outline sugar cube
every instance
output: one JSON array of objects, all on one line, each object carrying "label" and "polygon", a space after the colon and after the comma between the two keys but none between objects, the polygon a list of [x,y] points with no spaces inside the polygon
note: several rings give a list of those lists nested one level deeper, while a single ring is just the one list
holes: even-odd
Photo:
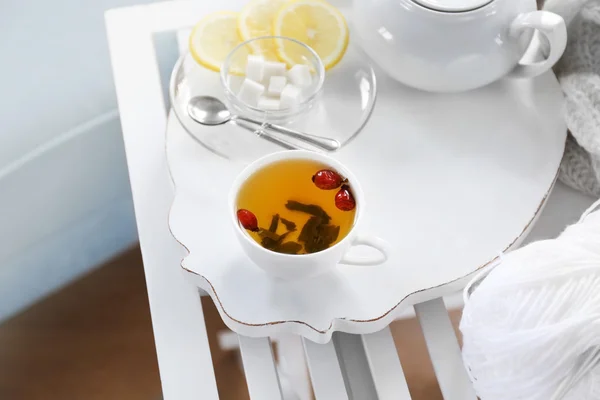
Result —
[{"label": "sugar cube", "polygon": [[240,89],[238,93],[238,98],[247,104],[251,106],[257,106],[260,96],[265,92],[265,86],[250,79],[246,78],[243,82]]},{"label": "sugar cube", "polygon": [[276,76],[286,76],[286,66],[284,63],[269,61],[264,61],[263,78],[263,82],[268,85],[271,77]]},{"label": "sugar cube", "polygon": [[291,82],[295,85],[299,87],[309,87],[312,81],[312,78],[309,67],[307,65],[299,64],[295,64],[288,72],[288,77]]},{"label": "sugar cube", "polygon": [[291,108],[298,106],[301,101],[302,94],[301,89],[291,84],[287,84],[281,93],[280,102],[280,106],[282,109]]},{"label": "sugar cube", "polygon": [[284,76],[272,76],[269,81],[268,89],[268,93],[273,96],[279,96],[283,90],[287,83],[287,78]]},{"label": "sugar cube", "polygon": [[259,55],[248,55],[246,69],[246,77],[256,82],[260,82],[263,80],[265,63],[264,57]]},{"label": "sugar cube", "polygon": [[280,107],[280,102],[279,100],[263,96],[261,96],[258,101],[258,108],[262,109],[263,110],[278,110]]}]

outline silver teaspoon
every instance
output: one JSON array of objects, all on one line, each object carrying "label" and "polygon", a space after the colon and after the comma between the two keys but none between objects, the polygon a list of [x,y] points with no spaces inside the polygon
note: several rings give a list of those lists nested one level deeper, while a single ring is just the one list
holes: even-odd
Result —
[{"label": "silver teaspoon", "polygon": [[[340,147],[340,143],[336,140],[324,137],[308,134],[269,123],[263,123],[238,115],[233,115],[224,103],[215,97],[209,96],[197,96],[190,99],[187,108],[189,116],[195,121],[201,124],[211,126],[220,125],[232,121],[232,122],[241,121],[261,126],[262,130],[270,130],[286,136],[297,139],[326,151],[337,151]],[[273,140],[285,147],[289,148],[290,144],[286,142],[280,142]],[[266,138],[272,141],[275,137],[271,136]]]}]

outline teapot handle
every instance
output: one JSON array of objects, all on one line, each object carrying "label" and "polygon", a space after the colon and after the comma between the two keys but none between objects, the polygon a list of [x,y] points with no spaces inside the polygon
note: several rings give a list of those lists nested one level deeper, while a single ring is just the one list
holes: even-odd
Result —
[{"label": "teapot handle", "polygon": [[[546,59],[538,62],[530,63],[525,63],[521,60],[507,76],[514,78],[529,78],[537,76],[549,70],[560,58],[564,52],[567,42],[567,33],[565,21],[561,16],[547,11],[535,11],[518,15],[513,21],[509,29],[509,36],[514,40],[518,40],[522,33],[529,29],[533,29],[537,30],[545,36],[550,45],[550,51]],[[543,45],[541,41],[535,39],[532,43],[533,48],[528,50],[537,53],[541,53]]]}]

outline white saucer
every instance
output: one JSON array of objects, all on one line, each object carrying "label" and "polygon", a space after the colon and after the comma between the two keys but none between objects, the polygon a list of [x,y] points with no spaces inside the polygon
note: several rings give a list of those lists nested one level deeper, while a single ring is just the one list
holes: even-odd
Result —
[{"label": "white saucer", "polygon": [[555,181],[566,138],[561,89],[551,72],[532,81],[501,81],[479,90],[465,94],[435,95],[409,89],[388,79],[378,72],[379,96],[373,115],[364,132],[335,155],[354,171],[363,186],[367,203],[363,230],[377,234],[392,243],[393,252],[387,264],[375,267],[339,266],[336,273],[305,281],[285,282],[271,278],[246,258],[236,240],[228,220],[226,200],[230,184],[243,165],[229,162],[195,143],[171,113],[167,130],[167,156],[177,194],[170,215],[170,225],[173,235],[191,252],[181,264],[193,282],[211,295],[227,325],[241,335],[264,336],[290,331],[317,342],[326,342],[335,330],[357,333],[373,332],[390,323],[400,308],[459,290],[474,273],[493,262],[500,253],[518,244],[524,237],[539,214]]}]

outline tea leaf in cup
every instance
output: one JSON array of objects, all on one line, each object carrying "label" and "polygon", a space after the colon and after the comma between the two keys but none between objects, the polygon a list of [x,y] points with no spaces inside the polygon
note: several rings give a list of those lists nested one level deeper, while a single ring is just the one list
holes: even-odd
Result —
[{"label": "tea leaf in cup", "polygon": [[289,231],[284,233],[280,236],[280,237],[278,241],[280,244],[291,232]]},{"label": "tea leaf in cup", "polygon": [[273,239],[269,237],[264,237],[261,241],[261,245],[265,248],[269,250],[274,250],[278,243],[278,241]]},{"label": "tea leaf in cup", "polygon": [[270,250],[277,251],[278,246],[279,246],[290,232],[289,231],[281,235],[278,235],[272,232],[264,230],[260,230],[259,235],[263,232],[261,243],[262,246]]},{"label": "tea leaf in cup", "polygon": [[279,214],[278,214],[273,215],[270,225],[269,230],[269,231],[275,233],[277,230],[278,225],[280,217]]},{"label": "tea leaf in cup", "polygon": [[324,250],[336,241],[339,235],[340,227],[336,225],[330,225],[324,222],[323,218],[312,216],[303,227],[298,239],[299,242],[304,242],[304,248],[307,253],[312,253]]},{"label": "tea leaf in cup", "polygon": [[321,218],[315,216],[311,216],[305,224],[302,229],[298,238],[298,241],[303,242],[307,242],[313,237],[317,236],[318,234],[317,228],[322,222]]},{"label": "tea leaf in cup", "polygon": [[284,225],[288,231],[295,231],[296,229],[296,225],[295,223],[284,218],[281,218],[280,220]]},{"label": "tea leaf in cup", "polygon": [[328,248],[328,244],[325,242],[323,237],[319,236],[314,236],[310,238],[310,240],[305,243],[304,247],[306,252],[309,253],[315,253],[324,250]]},{"label": "tea leaf in cup", "polygon": [[302,248],[302,245],[296,242],[291,241],[280,244],[273,250],[280,253],[291,254],[298,254]]},{"label": "tea leaf in cup", "polygon": [[340,230],[340,226],[332,225],[320,225],[318,228],[318,232],[319,234],[327,245],[328,246],[335,242],[339,235]]},{"label": "tea leaf in cup", "polygon": [[265,228],[259,228],[258,234],[261,239],[268,238],[275,241],[279,240],[279,238],[280,236],[276,234],[276,233],[269,230],[263,229]]},{"label": "tea leaf in cup", "polygon": [[314,216],[323,219],[323,223],[329,223],[331,217],[327,214],[323,208],[317,205],[311,204],[304,204],[297,201],[292,200],[288,200],[286,204],[286,208],[292,211],[298,211],[306,213]]}]

